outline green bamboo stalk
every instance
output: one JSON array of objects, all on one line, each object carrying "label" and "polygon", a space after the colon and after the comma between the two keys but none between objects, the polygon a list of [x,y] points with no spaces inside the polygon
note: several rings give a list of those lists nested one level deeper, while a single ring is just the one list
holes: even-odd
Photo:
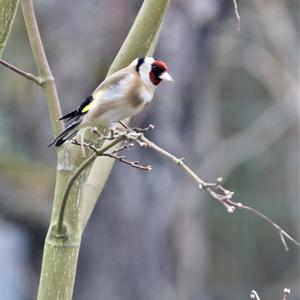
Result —
[{"label": "green bamboo stalk", "polygon": [[[70,190],[66,205],[66,209],[64,214],[63,231],[57,234],[56,227],[62,197],[64,193],[64,189],[67,184],[70,177],[77,169],[84,159],[81,153],[71,145],[68,145],[58,152],[58,162],[56,183],[51,221],[45,243],[38,296],[38,300],[55,299],[67,300],[72,299],[78,257],[82,233],[98,197],[102,189],[111,170],[112,164],[112,159],[97,160],[90,166],[85,169],[75,181]],[[110,74],[128,64],[134,59],[139,56],[145,56],[156,41],[158,32],[170,0],[145,0],[137,17],[125,41],[109,71]],[[93,202],[93,205],[88,205],[89,201]],[[22,0],[24,3],[32,0]]]},{"label": "green bamboo stalk", "polygon": [[1,58],[5,47],[13,24],[17,9],[19,1],[20,0],[1,0],[0,3],[0,58]]}]

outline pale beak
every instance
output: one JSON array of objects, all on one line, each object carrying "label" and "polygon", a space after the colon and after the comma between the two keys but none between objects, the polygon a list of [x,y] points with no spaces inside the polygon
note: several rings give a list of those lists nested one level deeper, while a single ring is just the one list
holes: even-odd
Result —
[{"label": "pale beak", "polygon": [[168,72],[163,72],[159,77],[160,79],[172,82],[174,82],[173,78],[172,78]]}]

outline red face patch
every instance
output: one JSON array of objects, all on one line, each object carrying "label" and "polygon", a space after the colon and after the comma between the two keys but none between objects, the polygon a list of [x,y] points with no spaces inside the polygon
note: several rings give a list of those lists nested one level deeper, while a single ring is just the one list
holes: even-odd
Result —
[{"label": "red face patch", "polygon": [[162,61],[156,60],[155,60],[152,65],[154,65],[163,70],[163,71],[167,71],[168,69],[167,65]]}]

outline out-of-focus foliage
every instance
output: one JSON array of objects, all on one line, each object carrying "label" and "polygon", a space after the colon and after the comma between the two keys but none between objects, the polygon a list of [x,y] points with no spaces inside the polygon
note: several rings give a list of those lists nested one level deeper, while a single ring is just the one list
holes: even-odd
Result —
[{"label": "out-of-focus foliage", "polygon": [[[223,175],[227,186],[235,191],[237,200],[254,207],[281,224],[291,234],[299,238],[299,117],[297,88],[299,84],[299,5],[298,1],[261,0],[239,1],[241,31],[237,33],[231,1],[209,0],[173,0],[162,33],[155,56],[167,61],[175,84],[160,86],[150,110],[136,117],[132,123],[143,127],[152,122],[157,128],[148,135],[161,146],[186,159],[204,179],[211,180]],[[227,214],[222,207],[197,189],[183,173],[169,162],[146,149],[135,148],[128,156],[152,164],[153,170],[147,174],[117,163],[85,234],[80,257],[74,299],[132,300],[137,299],[247,299],[251,289],[258,290],[262,299],[279,299],[285,286],[292,288],[291,300],[299,299],[299,250],[292,245],[290,252],[285,252],[277,234],[270,226],[246,212]],[[55,169],[55,157],[52,149],[45,148],[52,136],[43,93],[33,84],[0,66],[0,167],[0,254],[0,290],[7,300],[34,299],[37,287],[43,241],[50,215]],[[35,1],[37,16],[48,59],[53,71],[64,111],[70,110],[92,91],[103,78],[128,31],[140,4],[138,0],[72,1],[39,1]],[[28,71],[35,72],[22,17],[19,12],[3,58]]]}]

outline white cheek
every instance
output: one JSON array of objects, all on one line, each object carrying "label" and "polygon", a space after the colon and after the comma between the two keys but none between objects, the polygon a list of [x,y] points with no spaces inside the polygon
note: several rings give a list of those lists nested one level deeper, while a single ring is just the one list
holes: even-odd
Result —
[{"label": "white cheek", "polygon": [[154,61],[153,58],[146,58],[145,61],[145,63],[141,65],[140,70],[139,69],[140,76],[144,83],[148,86],[153,86],[153,84],[150,79],[149,75],[151,70],[151,65],[153,62]]}]

